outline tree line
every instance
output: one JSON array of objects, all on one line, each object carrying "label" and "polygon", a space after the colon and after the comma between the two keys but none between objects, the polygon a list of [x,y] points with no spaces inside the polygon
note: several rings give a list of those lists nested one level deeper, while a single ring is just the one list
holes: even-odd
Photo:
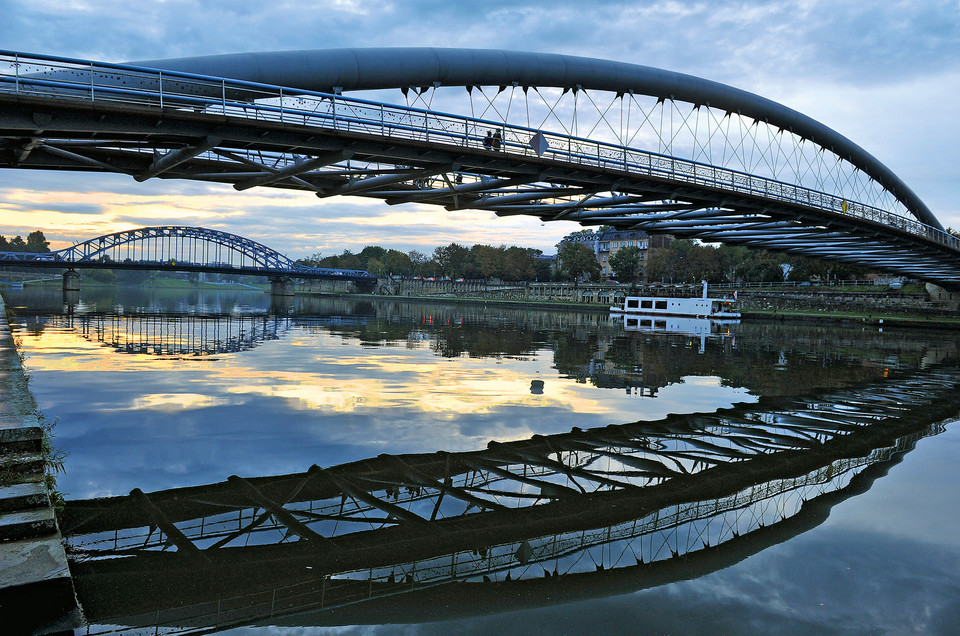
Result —
[{"label": "tree line", "polygon": [[38,253],[45,253],[50,251],[49,244],[41,230],[36,230],[27,235],[26,241],[19,235],[9,240],[4,236],[0,234],[0,252],[15,252]]},{"label": "tree line", "polygon": [[722,244],[718,246],[698,244],[691,239],[674,240],[667,248],[652,249],[647,256],[645,266],[645,279],[652,282],[694,283],[705,280],[712,284],[754,282],[767,282],[819,280],[848,280],[865,278],[871,270],[848,264],[795,255],[748,248],[743,246]]},{"label": "tree line", "polygon": [[308,258],[298,259],[299,263],[310,266],[346,269],[361,269],[378,276],[389,275],[407,277],[438,277],[454,279],[489,279],[494,278],[506,281],[552,280],[551,260],[542,258],[542,250],[513,246],[494,246],[479,244],[468,247],[455,243],[449,245],[437,247],[430,256],[418,251],[403,252],[378,246],[366,246],[358,254],[345,249],[342,254],[323,257],[319,252]]},{"label": "tree line", "polygon": [[[718,246],[701,244],[691,238],[670,241],[667,246],[644,250],[634,246],[621,248],[610,257],[609,264],[617,281],[623,283],[659,282],[666,283],[696,283],[705,280],[712,284],[754,282],[778,282],[786,280],[845,280],[865,278],[871,270],[851,265],[795,255],[752,249],[742,246],[722,244]],[[592,247],[588,243],[575,240],[587,230],[570,234],[558,245],[559,275],[562,280],[599,280],[602,271]]]}]

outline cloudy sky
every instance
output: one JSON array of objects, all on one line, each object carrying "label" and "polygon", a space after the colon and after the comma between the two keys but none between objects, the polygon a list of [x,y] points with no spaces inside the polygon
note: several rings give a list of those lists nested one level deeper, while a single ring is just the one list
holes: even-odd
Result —
[{"label": "cloudy sky", "polygon": [[[113,0],[0,0],[0,46],[6,49],[114,62],[247,51],[372,46],[424,46],[513,49],[586,56],[653,66],[696,75],[758,93],[807,114],[844,134],[888,165],[926,202],[945,226],[960,227],[960,117],[955,98],[960,94],[960,2],[954,0],[895,1],[891,0],[651,1],[488,0],[482,3],[444,0],[320,0],[312,2],[245,0],[158,0],[148,3]],[[0,170],[0,234],[11,236],[41,228],[55,248],[108,232],[144,225],[181,224],[215,227],[259,240],[293,256],[357,250],[368,244],[426,252],[448,242],[527,245],[552,252],[557,239],[577,226],[561,223],[544,225],[528,219],[499,219],[482,212],[448,213],[427,208],[389,207],[376,201],[348,198],[319,202],[315,196],[268,189],[235,192],[231,187],[160,180],[138,183],[128,177]]]}]

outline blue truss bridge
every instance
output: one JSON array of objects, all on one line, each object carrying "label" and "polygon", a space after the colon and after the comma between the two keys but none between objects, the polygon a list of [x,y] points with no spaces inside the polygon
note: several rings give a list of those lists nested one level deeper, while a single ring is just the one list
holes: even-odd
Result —
[{"label": "blue truss bridge", "polygon": [[820,122],[761,96],[704,79],[643,66],[568,56],[510,51],[414,48],[410,49],[342,49],[226,55],[117,64],[0,50],[0,167],[122,173],[140,181],[159,178],[225,183],[238,190],[277,186],[311,192],[322,198],[353,194],[405,205],[414,218],[426,205],[577,222],[737,244],[852,263],[960,289],[960,239],[948,233],[923,201],[893,172],[863,148]]},{"label": "blue truss bridge", "polygon": [[0,252],[0,265],[69,269],[84,268],[139,269],[255,275],[276,278],[328,279],[350,281],[373,288],[378,278],[362,270],[311,267],[301,264],[260,243],[244,237],[218,230],[185,226],[163,226],[129,230],[102,236],[56,251],[44,253]]}]

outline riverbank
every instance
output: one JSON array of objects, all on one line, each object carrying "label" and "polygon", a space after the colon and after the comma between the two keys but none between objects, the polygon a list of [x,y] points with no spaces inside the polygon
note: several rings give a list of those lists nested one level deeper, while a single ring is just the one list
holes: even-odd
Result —
[{"label": "riverbank", "polygon": [[0,624],[11,633],[58,633],[81,626],[82,622],[76,602],[72,581],[46,480],[48,463],[51,455],[49,432],[40,420],[7,319],[5,304],[0,296],[0,564]]},{"label": "riverbank", "polygon": [[[861,311],[831,311],[828,307],[815,311],[799,309],[772,309],[768,308],[748,309],[741,308],[742,320],[762,320],[793,321],[814,324],[844,324],[869,326],[881,328],[945,329],[960,331],[960,316],[909,314],[899,314],[879,311],[873,306]],[[360,298],[372,300],[446,304],[463,304],[518,308],[529,307],[562,311],[582,311],[605,313],[610,312],[610,305],[605,303],[562,302],[531,299],[498,299],[457,296],[402,296],[350,293],[333,293],[313,291],[298,291],[296,295]],[[851,291],[837,292],[848,303],[851,296]]]}]

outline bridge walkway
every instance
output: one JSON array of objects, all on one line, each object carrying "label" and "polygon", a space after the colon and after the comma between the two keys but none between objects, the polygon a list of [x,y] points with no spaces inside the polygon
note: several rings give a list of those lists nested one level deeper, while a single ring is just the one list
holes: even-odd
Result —
[{"label": "bridge walkway", "polygon": [[[6,633],[24,633],[45,634],[68,633],[84,624],[78,606],[57,520],[45,482],[46,467],[44,429],[37,416],[36,406],[28,386],[6,316],[4,303],[0,297],[0,565],[0,623]],[[36,602],[38,598],[45,599],[41,605]]]}]

